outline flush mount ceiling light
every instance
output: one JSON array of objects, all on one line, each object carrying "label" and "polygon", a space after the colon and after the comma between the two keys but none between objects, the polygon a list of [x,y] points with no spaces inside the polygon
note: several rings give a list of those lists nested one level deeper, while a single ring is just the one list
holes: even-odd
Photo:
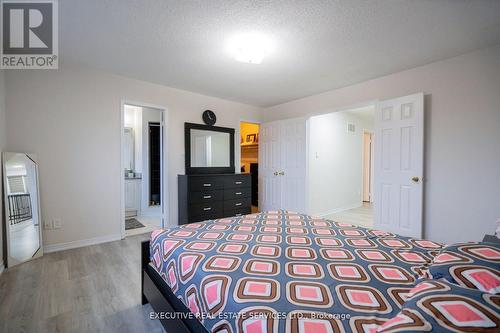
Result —
[{"label": "flush mount ceiling light", "polygon": [[254,64],[260,64],[264,58],[272,52],[272,42],[268,37],[259,33],[253,32],[251,33],[244,33],[236,35],[229,39],[228,46],[229,51],[236,61],[247,63]]}]

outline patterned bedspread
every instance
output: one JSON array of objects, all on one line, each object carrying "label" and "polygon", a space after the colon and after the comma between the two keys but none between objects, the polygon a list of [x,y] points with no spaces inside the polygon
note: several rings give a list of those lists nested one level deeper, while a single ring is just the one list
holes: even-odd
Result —
[{"label": "patterned bedspread", "polygon": [[405,297],[418,279],[426,273],[426,266],[443,246],[435,242],[402,237],[389,233],[285,211],[276,211],[185,225],[171,229],[157,231],[152,234],[151,249],[152,263],[174,293],[200,320],[207,330],[214,332],[362,332],[374,329],[399,313]]}]

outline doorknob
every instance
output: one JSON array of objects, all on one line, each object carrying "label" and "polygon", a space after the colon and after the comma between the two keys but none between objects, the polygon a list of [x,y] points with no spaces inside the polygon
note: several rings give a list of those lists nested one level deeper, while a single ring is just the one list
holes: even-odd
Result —
[{"label": "doorknob", "polygon": [[418,183],[420,179],[418,178],[420,177],[415,176],[411,178],[412,181],[416,183]]},{"label": "doorknob", "polygon": [[276,171],[275,173],[274,171],[274,175],[277,176],[280,174]]},{"label": "doorknob", "polygon": [[283,176],[286,174],[284,173],[286,172],[282,171],[278,173],[280,174],[279,175]]}]

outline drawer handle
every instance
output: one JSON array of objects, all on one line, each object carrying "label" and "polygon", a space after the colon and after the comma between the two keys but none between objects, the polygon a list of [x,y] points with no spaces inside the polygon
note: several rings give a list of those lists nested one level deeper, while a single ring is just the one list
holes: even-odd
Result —
[{"label": "drawer handle", "polygon": [[242,195],[242,192],[236,192],[235,195]]},{"label": "drawer handle", "polygon": [[210,187],[213,185],[210,183],[204,183],[203,186],[206,187]]},{"label": "drawer handle", "polygon": [[209,211],[213,208],[209,207],[207,207],[202,209],[205,211]]},{"label": "drawer handle", "polygon": [[205,199],[209,199],[213,197],[210,195],[206,195],[202,197]]},{"label": "drawer handle", "polygon": [[243,204],[241,203],[236,203],[235,206],[241,206]]},{"label": "drawer handle", "polygon": [[236,185],[240,185],[243,183],[240,181],[236,181],[235,183]]},{"label": "drawer handle", "polygon": [[241,215],[243,214],[239,213],[234,216],[238,216],[236,217],[241,216],[243,216]]}]

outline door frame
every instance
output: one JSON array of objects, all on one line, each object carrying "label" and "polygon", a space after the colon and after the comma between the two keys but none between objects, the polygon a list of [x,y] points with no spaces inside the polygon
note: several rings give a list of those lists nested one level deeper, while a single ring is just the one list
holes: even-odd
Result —
[{"label": "door frame", "polygon": [[168,155],[168,137],[167,133],[169,117],[168,108],[162,106],[144,102],[122,99],[120,103],[120,146],[119,150],[120,158],[120,171],[118,175],[120,180],[120,228],[121,238],[125,239],[125,179],[124,174],[125,164],[123,151],[124,139],[125,141],[124,132],[125,127],[124,120],[125,105],[150,108],[159,110],[161,119],[160,124],[162,137],[162,152],[160,161],[161,167],[161,210],[161,227],[163,228],[169,224],[170,203],[168,181],[168,159],[166,158]]},{"label": "door frame", "polygon": [[[374,201],[374,193],[373,189],[375,173],[374,170],[374,162],[375,158],[374,153],[374,137],[375,135],[374,130],[367,129],[363,128],[363,150],[362,167],[363,165],[362,174],[363,174],[362,179],[363,179],[362,192],[364,192],[364,174],[365,158],[364,153],[365,145],[364,136],[365,134],[369,134],[371,136],[370,141],[371,139],[370,146],[370,161],[369,168],[370,166],[369,178],[370,176],[369,183],[370,190],[369,197],[369,203],[373,203]],[[364,200],[364,198],[362,198],[362,202],[366,202]]]}]

